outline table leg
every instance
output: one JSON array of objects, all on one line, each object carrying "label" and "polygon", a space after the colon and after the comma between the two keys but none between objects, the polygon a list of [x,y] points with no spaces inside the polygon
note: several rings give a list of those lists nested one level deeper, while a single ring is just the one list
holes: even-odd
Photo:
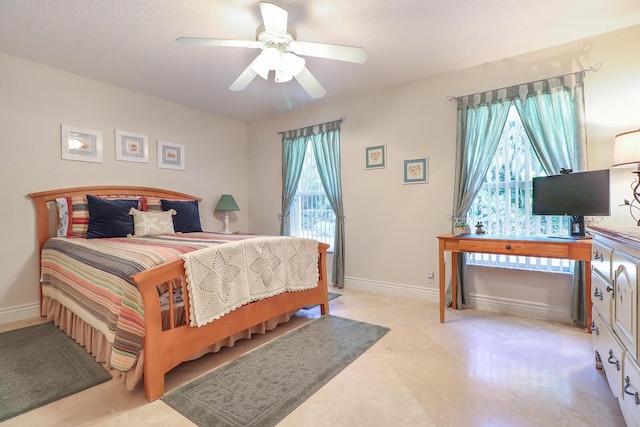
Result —
[{"label": "table leg", "polygon": [[444,323],[445,317],[445,277],[446,273],[445,268],[445,254],[444,247],[445,245],[443,240],[439,240],[439,305],[440,323]]},{"label": "table leg", "polygon": [[457,273],[458,253],[452,250],[451,254],[452,276],[451,280],[452,294],[452,308],[457,310],[457,298],[458,288],[457,277]]},{"label": "table leg", "polygon": [[586,324],[587,332],[591,334],[592,314],[592,303],[591,296],[592,288],[591,262],[590,260],[585,262],[585,283],[586,317]]}]

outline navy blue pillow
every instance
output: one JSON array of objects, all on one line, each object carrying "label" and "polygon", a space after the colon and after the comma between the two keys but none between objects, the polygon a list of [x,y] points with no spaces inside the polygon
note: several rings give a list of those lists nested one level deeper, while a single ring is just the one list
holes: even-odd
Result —
[{"label": "navy blue pillow", "polygon": [[127,199],[107,200],[95,196],[87,195],[89,217],[87,238],[125,237],[130,234],[134,235],[134,228],[133,217],[128,213],[131,207],[138,208],[138,200],[134,199]]},{"label": "navy blue pillow", "polygon": [[174,231],[185,233],[192,232],[202,232],[198,202],[197,200],[175,200],[161,199],[162,210],[165,211],[173,209],[177,212],[173,217]]}]

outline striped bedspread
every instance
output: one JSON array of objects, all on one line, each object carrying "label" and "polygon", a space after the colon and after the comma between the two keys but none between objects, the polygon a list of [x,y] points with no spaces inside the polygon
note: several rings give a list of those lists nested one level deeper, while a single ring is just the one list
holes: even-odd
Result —
[{"label": "striped bedspread", "polygon": [[144,316],[141,296],[129,276],[164,263],[178,259],[182,254],[232,241],[242,240],[253,236],[219,234],[203,232],[148,237],[95,239],[73,238],[52,238],[46,242],[42,252],[42,295],[58,301],[106,336],[107,340],[113,344],[111,363],[113,367],[122,371],[128,371],[136,361],[143,347],[144,327]]}]

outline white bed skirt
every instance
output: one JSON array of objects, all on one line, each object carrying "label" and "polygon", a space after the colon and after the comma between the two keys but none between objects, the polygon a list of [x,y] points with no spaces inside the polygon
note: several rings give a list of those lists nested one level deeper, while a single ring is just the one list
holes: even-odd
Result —
[{"label": "white bed skirt", "polygon": [[[45,296],[43,298],[42,315],[69,335],[109,371],[114,378],[120,378],[126,385],[126,390],[132,390],[143,377],[143,360],[142,353],[136,362],[129,371],[124,372],[111,367],[110,358],[113,346],[102,333],[57,301]],[[233,335],[212,345],[189,359],[194,360],[205,354],[218,352],[221,348],[234,346],[235,342],[242,339],[250,339],[252,334],[263,334],[270,330],[275,329],[279,324],[288,322],[296,310],[272,319]],[[168,315],[163,317],[163,322],[168,320]],[[178,315],[183,318],[184,312]]]}]

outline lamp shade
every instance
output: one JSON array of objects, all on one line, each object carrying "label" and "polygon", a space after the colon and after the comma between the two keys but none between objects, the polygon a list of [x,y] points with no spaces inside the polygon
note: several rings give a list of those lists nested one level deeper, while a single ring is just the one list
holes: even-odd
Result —
[{"label": "lamp shade", "polygon": [[301,73],[305,66],[305,59],[294,54],[290,52],[286,52],[281,55],[282,64],[292,76],[296,76]]},{"label": "lamp shade", "polygon": [[640,129],[628,132],[622,133],[615,137],[614,146],[614,158],[613,165],[614,167],[629,166],[640,164]]},{"label": "lamp shade", "polygon": [[216,211],[239,211],[239,208],[232,195],[227,194],[223,194],[220,198],[215,208]]},{"label": "lamp shade", "polygon": [[268,74],[270,70],[275,69],[280,62],[280,53],[278,49],[274,47],[269,47],[262,50],[262,51],[253,63],[250,65],[253,70],[265,80],[268,78]]},{"label": "lamp shade", "polygon": [[278,47],[271,46],[263,49],[256,59],[250,65],[252,70],[266,80],[271,69],[275,71],[275,82],[284,82],[289,81],[303,71],[305,64],[305,59],[298,56],[291,52],[286,52],[282,46]]}]

